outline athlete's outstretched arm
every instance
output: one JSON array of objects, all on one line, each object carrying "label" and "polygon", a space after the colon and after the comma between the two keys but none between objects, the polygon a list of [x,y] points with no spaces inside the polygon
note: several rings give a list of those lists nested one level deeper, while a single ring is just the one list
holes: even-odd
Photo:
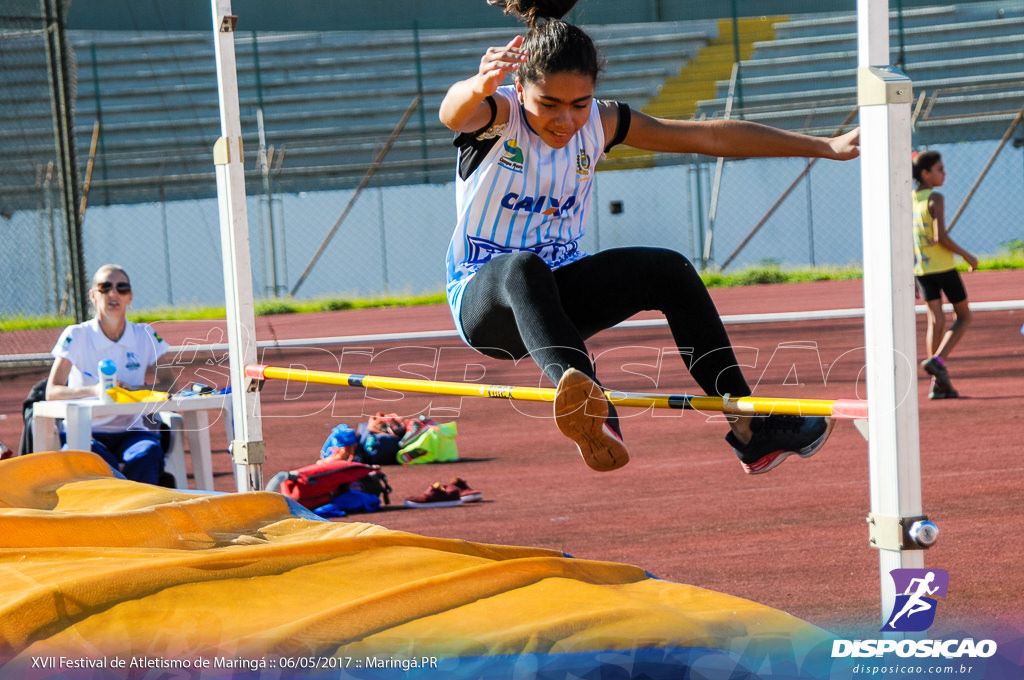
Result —
[{"label": "athlete's outstretched arm", "polygon": [[630,128],[623,143],[637,148],[654,151],[703,154],[724,157],[801,157],[846,160],[859,156],[859,128],[833,138],[816,137],[779,129],[748,121],[719,120],[709,121],[689,121],[660,119],[632,110]]}]

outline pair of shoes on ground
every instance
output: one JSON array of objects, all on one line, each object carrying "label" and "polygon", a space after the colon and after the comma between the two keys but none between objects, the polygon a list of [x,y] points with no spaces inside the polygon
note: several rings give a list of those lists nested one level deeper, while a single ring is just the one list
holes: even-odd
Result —
[{"label": "pair of shoes on ground", "polygon": [[450,507],[482,500],[482,494],[469,486],[467,482],[459,477],[455,477],[447,486],[443,486],[440,482],[436,482],[420,494],[407,498],[404,502],[405,506],[418,508],[429,507]]},{"label": "pair of shoes on ground", "polygon": [[[561,432],[576,443],[581,455],[588,466],[597,471],[609,471],[624,466],[630,459],[620,434],[608,421],[615,418],[614,411],[603,390],[595,381],[576,369],[569,369],[561,378],[557,387],[554,407],[556,424]],[[732,446],[747,474],[759,474],[767,472],[780,464],[791,454],[809,458],[824,445],[834,425],[832,418],[776,415],[759,415],[751,418],[752,439],[743,445],[731,431],[725,439]]]},{"label": "pair of shoes on ground", "polygon": [[932,376],[932,380],[928,396],[930,400],[957,398],[959,397],[958,391],[953,387],[943,360],[939,356],[934,356],[921,362],[921,368],[927,373]]}]

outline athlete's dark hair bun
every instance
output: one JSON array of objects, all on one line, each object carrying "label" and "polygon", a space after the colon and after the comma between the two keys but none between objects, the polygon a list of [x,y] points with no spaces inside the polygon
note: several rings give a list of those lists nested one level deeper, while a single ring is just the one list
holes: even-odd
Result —
[{"label": "athlete's dark hair bun", "polygon": [[505,14],[515,16],[531,27],[535,25],[541,19],[560,19],[572,9],[577,0],[487,0],[488,4],[501,8]]}]

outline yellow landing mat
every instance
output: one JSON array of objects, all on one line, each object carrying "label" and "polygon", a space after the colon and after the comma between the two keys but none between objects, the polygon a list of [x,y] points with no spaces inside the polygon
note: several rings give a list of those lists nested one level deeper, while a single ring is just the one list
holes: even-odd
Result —
[{"label": "yellow landing mat", "polygon": [[155,664],[154,668],[175,668],[182,677],[285,677],[291,670],[305,678],[382,677],[398,669],[402,677],[512,677],[582,677],[588,667],[625,663],[631,675],[669,666],[681,674],[704,666],[757,669],[758,677],[794,677],[827,657],[832,639],[825,632],[786,614],[746,600],[695,587],[658,580],[636,566],[570,558],[556,551],[425,537],[362,522],[323,522],[303,516],[280,495],[272,493],[198,495],[116,479],[100,458],[88,452],[50,452],[0,462],[0,678],[146,677],[146,669],[130,674],[124,664]]}]

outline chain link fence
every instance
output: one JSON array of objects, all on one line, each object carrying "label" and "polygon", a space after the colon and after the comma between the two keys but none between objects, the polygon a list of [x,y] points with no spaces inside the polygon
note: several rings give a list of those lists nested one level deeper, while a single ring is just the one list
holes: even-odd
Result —
[{"label": "chain link fence", "polygon": [[[728,261],[730,270],[771,263],[790,266],[858,265],[862,260],[858,163],[818,162],[773,212],[768,212],[810,164],[803,159],[726,161],[722,170],[716,219],[712,225],[708,218],[716,165],[712,159],[692,159],[673,166],[599,173],[591,226],[582,245],[589,251],[625,245],[659,245],[676,249],[698,263],[707,252],[712,268]],[[443,258],[455,219],[452,183],[369,188],[363,191],[298,292],[298,298],[333,297],[356,298],[437,293],[443,290]],[[85,222],[85,259],[89,273],[107,261],[122,264],[134,279],[136,308],[223,304],[223,276],[217,202],[214,198],[89,208]],[[248,197],[254,287],[261,299],[288,294],[354,193],[353,189]],[[20,211],[2,221],[5,234],[3,315],[54,314],[65,308],[66,237],[59,227],[59,210],[52,181],[42,185],[38,209]],[[1024,164],[1020,148],[1005,147],[961,216],[955,238],[971,252],[991,255],[1022,235]],[[944,190],[951,217],[996,149],[997,141],[931,146],[942,152],[949,175]],[[759,223],[762,227],[739,249]]]},{"label": "chain link fence", "polygon": [[76,315],[85,305],[76,282],[82,275],[81,243],[77,221],[79,184],[72,126],[77,82],[75,55],[66,38],[64,20],[70,0],[8,0],[0,11],[0,91],[4,92],[0,146],[4,151],[0,171],[0,228],[2,232],[0,298],[23,300],[3,305],[0,314],[25,314]]},{"label": "chain link fence", "polygon": [[[507,30],[471,32],[454,47],[443,31],[371,33],[236,34],[254,285],[259,298],[369,297],[439,293],[444,287],[443,261],[454,220],[454,153],[450,135],[437,121],[436,108],[448,84],[473,73],[484,49],[504,38]],[[133,276],[136,308],[223,304],[223,269],[211,148],[220,132],[211,35],[70,33],[78,63],[75,182],[86,207],[80,221],[85,280],[103,263],[118,262]],[[857,265],[862,261],[858,164],[792,159],[716,160],[703,157],[657,155],[631,165],[610,161],[598,175],[594,214],[583,246],[590,251],[638,243],[675,248],[705,266],[730,270],[768,263],[790,266]],[[73,229],[69,229],[48,72],[45,23],[21,25],[6,15],[0,40],[0,81],[8,95],[0,104],[4,140],[0,265],[0,317],[71,315]],[[997,156],[1000,135],[1024,100],[1019,91],[1002,87],[994,98],[1001,103],[982,138],[967,133],[967,124],[934,126],[921,139],[943,153],[949,175],[944,189],[950,214],[960,205],[989,161],[996,156],[957,226],[956,239],[970,251],[987,256],[1022,236],[1024,168],[1020,127]],[[688,55],[719,36],[717,22],[661,26],[675,40],[662,53],[643,56],[663,33],[615,42],[622,27],[595,27],[591,31],[610,59],[597,94],[642,107]],[[423,100],[400,132],[395,126],[416,96]],[[930,92],[931,106],[963,92]],[[390,139],[395,145],[377,168],[373,159]],[[820,123],[794,126],[822,134]],[[856,103],[840,99],[835,109],[850,110]]]}]

